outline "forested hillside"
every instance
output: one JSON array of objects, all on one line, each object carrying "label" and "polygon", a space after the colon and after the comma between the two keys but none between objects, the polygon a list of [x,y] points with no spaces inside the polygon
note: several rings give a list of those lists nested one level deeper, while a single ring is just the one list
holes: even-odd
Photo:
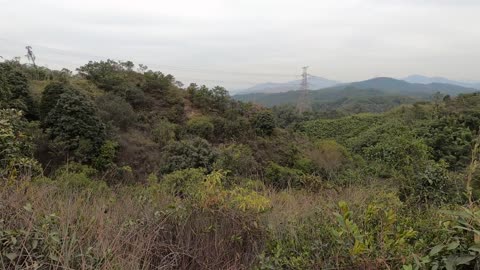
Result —
[{"label": "forested hillside", "polygon": [[[455,85],[440,83],[418,84],[420,83],[409,83],[405,81],[388,78],[375,78],[369,80],[340,85],[319,90],[309,91],[308,95],[312,108],[316,112],[326,112],[334,110],[348,114],[366,112],[384,112],[393,108],[401,104],[411,104],[417,101],[427,101],[432,99],[435,94],[439,93],[445,95],[455,96],[461,93],[469,93],[476,92],[476,89]],[[234,95],[235,99],[246,102],[252,102],[269,107],[296,104],[300,96],[300,91],[291,91],[283,93],[255,93]]]},{"label": "forested hillside", "polygon": [[[449,95],[436,94],[430,101],[417,101],[441,89],[434,85],[420,96],[398,95],[398,89],[385,85],[385,89],[347,87],[311,92],[315,111],[299,114],[290,106],[278,106],[272,109],[232,99],[224,87],[185,86],[173,76],[127,61],[91,61],[75,71],[46,69],[8,60],[0,63],[0,266],[4,269],[477,269],[480,264],[480,181],[477,169],[480,150],[480,95],[476,93]],[[296,92],[281,93],[290,100]]]}]

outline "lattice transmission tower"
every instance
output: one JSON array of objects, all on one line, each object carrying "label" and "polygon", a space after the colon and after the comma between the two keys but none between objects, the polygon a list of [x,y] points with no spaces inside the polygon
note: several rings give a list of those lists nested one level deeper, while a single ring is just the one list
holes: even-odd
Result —
[{"label": "lattice transmission tower", "polygon": [[302,73],[301,75],[302,77],[300,89],[300,94],[298,99],[296,108],[298,113],[303,113],[307,111],[311,110],[311,106],[310,102],[308,98],[308,91],[309,93],[308,86],[308,77],[309,75],[307,71],[308,70],[308,66],[304,66],[306,67],[302,67]]}]

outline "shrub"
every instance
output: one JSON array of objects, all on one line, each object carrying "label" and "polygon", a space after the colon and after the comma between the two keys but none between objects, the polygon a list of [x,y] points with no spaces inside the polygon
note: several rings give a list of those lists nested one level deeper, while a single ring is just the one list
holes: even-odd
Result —
[{"label": "shrub", "polygon": [[256,172],[259,166],[253,156],[253,152],[248,146],[241,144],[231,144],[231,145],[220,147],[219,154],[217,160],[214,165],[215,169],[220,169],[227,170],[236,176],[250,176]]},{"label": "shrub", "polygon": [[0,111],[0,177],[7,176],[14,178],[21,177],[29,177],[38,175],[42,173],[42,169],[39,163],[33,158],[34,148],[32,129],[33,126],[25,120],[22,112],[14,109],[4,109]]},{"label": "shrub", "polygon": [[331,178],[334,173],[339,171],[345,164],[351,160],[350,154],[346,148],[340,145],[336,142],[332,140],[323,140],[316,143],[314,148],[307,151],[307,155],[313,162],[317,168],[321,170],[325,173],[327,177]]},{"label": "shrub", "polygon": [[265,175],[267,180],[267,183],[274,187],[279,189],[292,188],[296,188],[301,186],[301,180],[302,172],[298,170],[284,167],[271,161],[266,169]]},{"label": "shrub", "polygon": [[379,162],[388,166],[389,169],[399,172],[405,175],[413,175],[417,168],[422,168],[430,156],[428,146],[420,139],[404,134],[400,134],[397,136],[385,136],[381,141],[374,145],[364,149],[364,156],[369,160]]},{"label": "shrub", "polygon": [[275,120],[271,111],[265,110],[259,112],[255,114],[252,120],[252,126],[255,130],[258,135],[263,136],[269,136],[272,134],[275,127]]},{"label": "shrub", "polygon": [[106,140],[99,150],[99,152],[98,156],[94,158],[93,163],[94,167],[100,170],[104,170],[110,166],[114,164],[114,162],[119,145],[116,141]]},{"label": "shrub", "polygon": [[153,126],[151,133],[153,141],[157,143],[162,147],[166,146],[168,144],[174,140],[176,136],[176,133],[177,125],[170,122],[166,119],[161,118],[163,119],[158,120]]},{"label": "shrub", "polygon": [[104,95],[97,98],[95,102],[99,110],[99,117],[107,124],[111,124],[123,130],[125,130],[133,124],[136,120],[136,115],[131,105],[122,98],[112,93],[108,93]]},{"label": "shrub", "polygon": [[437,163],[432,161],[425,166],[422,171],[418,171],[411,181],[407,181],[403,183],[402,192],[404,197],[415,205],[421,204],[426,205],[438,205],[448,203],[460,202],[461,196],[461,190],[451,178],[447,169],[447,164],[444,162]]},{"label": "shrub", "polygon": [[174,196],[185,197],[192,197],[196,195],[199,191],[198,189],[200,184],[204,181],[205,177],[205,169],[201,168],[193,169],[191,168],[173,172],[164,176],[161,182],[162,189],[168,193]]},{"label": "shrub", "polygon": [[200,116],[198,117],[194,117],[187,121],[187,124],[186,129],[189,134],[203,138],[208,140],[212,138],[214,130],[214,126],[210,118],[205,116]]},{"label": "shrub", "polygon": [[166,173],[189,168],[204,168],[208,171],[211,171],[214,162],[216,158],[216,154],[213,150],[211,146],[207,141],[200,138],[194,138],[186,140],[172,142],[165,147],[165,164],[162,171]]}]

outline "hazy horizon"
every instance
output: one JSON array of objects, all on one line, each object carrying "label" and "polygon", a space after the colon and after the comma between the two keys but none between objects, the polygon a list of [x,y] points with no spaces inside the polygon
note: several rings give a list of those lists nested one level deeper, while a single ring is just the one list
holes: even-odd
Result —
[{"label": "hazy horizon", "polygon": [[136,1],[134,6],[130,1],[92,1],[28,0],[0,1],[3,10],[0,20],[0,55],[7,59],[25,55],[25,45],[32,45],[39,64],[54,68],[64,67],[73,69],[92,60],[113,59],[145,64],[153,69],[172,74],[182,82],[224,86],[231,90],[242,89],[262,82],[285,82],[298,79],[302,66],[310,66],[309,72],[313,75],[343,82],[362,80],[380,76],[400,78],[413,74],[444,77],[455,80],[479,80],[475,65],[480,59],[480,32],[475,27],[480,5],[478,1],[427,0],[423,1],[406,0],[284,1],[180,1],[165,3],[147,0]]}]

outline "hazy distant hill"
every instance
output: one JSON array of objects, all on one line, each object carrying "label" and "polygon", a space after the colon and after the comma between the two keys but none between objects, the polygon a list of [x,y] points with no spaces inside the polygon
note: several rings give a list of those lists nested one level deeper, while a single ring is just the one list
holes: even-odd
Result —
[{"label": "hazy distant hill", "polygon": [[[270,82],[266,83],[258,84],[252,87],[245,89],[235,91],[240,94],[257,93],[278,93],[297,90],[300,88],[301,80],[297,80],[284,83],[274,83]],[[308,81],[309,83],[309,88],[317,90],[334,86],[340,84],[340,82],[335,81],[315,76],[311,76]]]},{"label": "hazy distant hill", "polygon": [[[407,103],[412,103],[416,101],[429,99],[434,93],[439,92],[445,94],[456,95],[462,93],[476,92],[476,89],[454,85],[439,83],[422,84],[418,83],[410,83],[405,81],[383,77],[342,85],[309,92],[309,98],[313,106],[318,108],[339,109],[343,109],[347,105],[350,107],[354,107],[360,104],[374,104],[373,108],[391,108],[392,106]],[[234,98],[243,101],[250,101],[267,106],[271,106],[287,104],[295,104],[298,99],[300,91],[290,91],[283,93],[253,93],[241,95],[235,95]],[[370,111],[377,111],[377,109],[371,109]]]},{"label": "hazy distant hill", "polygon": [[402,79],[403,80],[411,83],[428,84],[435,83],[439,83],[455,85],[470,88],[480,89],[480,82],[474,82],[456,81],[441,77],[429,77],[421,75],[411,75],[407,77]]}]

